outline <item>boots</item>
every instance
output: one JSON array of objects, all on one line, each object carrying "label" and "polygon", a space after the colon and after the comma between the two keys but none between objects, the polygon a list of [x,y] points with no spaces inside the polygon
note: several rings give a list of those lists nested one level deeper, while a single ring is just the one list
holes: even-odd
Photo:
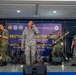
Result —
[{"label": "boots", "polygon": [[2,61],[0,65],[1,66],[6,66],[7,64],[7,62],[6,61]]}]

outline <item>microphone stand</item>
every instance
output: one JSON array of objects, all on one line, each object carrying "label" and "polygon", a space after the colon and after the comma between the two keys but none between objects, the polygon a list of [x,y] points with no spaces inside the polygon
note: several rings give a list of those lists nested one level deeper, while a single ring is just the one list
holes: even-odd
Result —
[{"label": "microphone stand", "polygon": [[64,44],[65,43],[61,42],[62,50],[62,63],[61,66],[63,72],[64,70],[64,46],[63,48]]}]

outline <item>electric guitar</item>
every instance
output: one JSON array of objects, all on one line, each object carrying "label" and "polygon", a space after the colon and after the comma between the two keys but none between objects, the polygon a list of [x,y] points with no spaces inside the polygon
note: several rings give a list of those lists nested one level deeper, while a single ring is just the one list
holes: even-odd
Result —
[{"label": "electric guitar", "polygon": [[[57,43],[61,38],[61,37],[56,40],[54,42],[51,46],[53,46],[57,44]],[[63,35],[61,36],[64,37],[70,33],[68,32],[67,32]]]}]

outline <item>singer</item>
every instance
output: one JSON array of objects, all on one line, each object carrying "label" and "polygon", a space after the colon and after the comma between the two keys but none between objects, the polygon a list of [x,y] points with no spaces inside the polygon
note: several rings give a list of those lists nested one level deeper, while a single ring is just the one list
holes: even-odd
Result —
[{"label": "singer", "polygon": [[28,27],[28,28],[23,30],[22,37],[22,43],[21,48],[24,48],[25,46],[25,51],[26,61],[26,65],[31,65],[29,64],[33,65],[35,63],[36,57],[35,59],[36,49],[36,41],[34,36],[39,33],[38,29],[37,28],[33,22],[34,21],[30,21],[27,23]]},{"label": "singer", "polygon": [[0,54],[2,57],[2,61],[0,65],[3,66],[7,65],[6,58],[6,52],[8,45],[8,32],[4,27],[4,23],[0,23],[0,28],[1,32],[0,37]]}]

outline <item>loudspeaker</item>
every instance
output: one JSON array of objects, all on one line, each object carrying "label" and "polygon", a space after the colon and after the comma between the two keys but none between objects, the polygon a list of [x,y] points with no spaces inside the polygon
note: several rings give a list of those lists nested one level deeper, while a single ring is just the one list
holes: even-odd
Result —
[{"label": "loudspeaker", "polygon": [[46,75],[46,69],[47,71],[46,66],[42,65],[43,66],[39,65],[35,65],[31,66],[25,65],[23,67],[23,75]]},{"label": "loudspeaker", "polygon": [[52,57],[52,63],[62,63],[62,57]]}]

